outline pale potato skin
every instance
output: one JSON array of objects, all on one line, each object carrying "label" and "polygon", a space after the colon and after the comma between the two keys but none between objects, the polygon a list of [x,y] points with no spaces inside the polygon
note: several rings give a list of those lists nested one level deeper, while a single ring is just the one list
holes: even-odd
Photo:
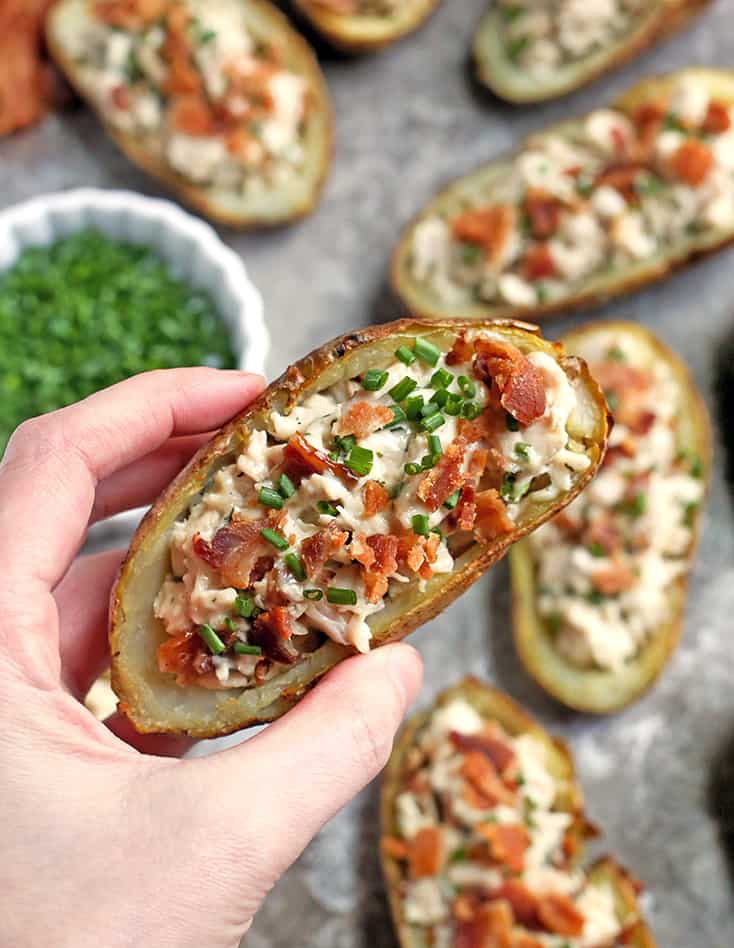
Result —
[{"label": "pale potato skin", "polygon": [[547,81],[541,81],[527,76],[516,68],[507,58],[501,42],[501,14],[496,4],[485,14],[474,36],[472,52],[478,81],[497,96],[518,105],[541,103],[569,94],[591,83],[601,76],[621,66],[681,30],[710,4],[711,0],[654,0],[645,15],[634,29],[617,43],[574,64],[560,69]]},{"label": "pale potato skin", "polygon": [[326,9],[313,0],[293,0],[294,5],[320,34],[335,48],[351,54],[360,54],[378,51],[420,28],[443,0],[404,0],[404,8],[390,21],[385,22],[384,18],[342,14]]},{"label": "pale potato skin", "polygon": [[[460,329],[478,327],[472,322],[406,319],[340,336],[297,362],[203,447],[156,501],[135,534],[110,598],[110,636],[113,687],[120,700],[120,708],[141,732],[182,733],[197,737],[217,736],[277,718],[297,702],[320,677],[354,650],[330,641],[289,670],[256,689],[211,692],[195,685],[182,689],[157,670],[156,648],[166,638],[161,624],[153,618],[152,603],[168,566],[167,532],[177,518],[185,513],[192,498],[204,487],[214,469],[234,458],[244,430],[259,426],[275,410],[282,412],[306,395],[358,374],[375,358],[391,357],[397,346],[422,335],[449,348]],[[551,504],[534,504],[513,532],[490,543],[475,543],[459,556],[453,573],[431,579],[423,595],[412,589],[373,616],[370,622],[375,647],[401,639],[439,613],[505,554],[512,543],[554,515],[577,495],[595,474],[605,451],[608,430],[607,403],[582,360],[567,359],[559,345],[541,339],[535,327],[520,323],[484,323],[526,352],[542,350],[558,361],[572,381],[589,414],[588,437],[582,436],[591,464],[569,493]]]},{"label": "pale potato skin", "polygon": [[[696,517],[692,539],[687,555],[687,569],[670,590],[674,603],[674,619],[652,634],[638,656],[622,674],[580,668],[567,661],[554,649],[548,628],[536,611],[532,555],[528,544],[520,542],[510,553],[513,629],[515,645],[524,667],[542,688],[563,704],[577,711],[600,714],[617,712],[638,699],[652,687],[670,659],[679,641],[684,611],[688,578],[700,535],[701,515],[699,510]],[[587,324],[566,335],[562,341],[571,353],[586,337],[612,329],[616,332],[633,335],[643,340],[653,353],[671,367],[684,395],[685,419],[679,430],[680,447],[693,451],[701,459],[704,482],[708,491],[712,464],[712,437],[709,416],[704,402],[683,362],[655,336],[637,323],[604,321]]]},{"label": "pale potato skin", "polygon": [[[434,212],[457,207],[460,197],[475,183],[502,177],[508,170],[512,159],[532,140],[545,135],[570,133],[581,125],[585,115],[542,129],[530,136],[508,155],[482,166],[450,183],[418,213],[405,229],[393,253],[389,279],[393,291],[407,309],[426,318],[445,318],[453,316],[480,320],[490,318],[526,318],[540,321],[581,308],[605,303],[662,280],[699,259],[723,249],[734,241],[734,231],[706,231],[647,261],[642,261],[611,274],[599,273],[585,280],[575,294],[546,303],[524,308],[505,304],[476,303],[471,305],[452,306],[440,300],[430,290],[414,281],[410,273],[410,254],[412,235],[417,224]],[[734,71],[703,68],[687,69],[642,80],[608,106],[627,113],[667,92],[681,76],[699,77],[717,98],[734,105]]]},{"label": "pale potato skin", "polygon": [[[214,222],[240,230],[274,228],[293,222],[310,214],[317,204],[331,161],[333,149],[333,129],[332,112],[325,80],[313,51],[300,34],[294,30],[287,18],[268,0],[247,0],[247,4],[258,18],[269,25],[273,35],[281,38],[293,64],[297,66],[308,81],[315,118],[311,139],[307,144],[309,163],[314,169],[308,189],[304,194],[289,196],[290,192],[281,192],[283,206],[277,208],[274,201],[269,208],[248,208],[248,199],[211,188],[194,185],[153,154],[145,141],[123,132],[107,122],[102,111],[87,100],[98,116],[109,136],[131,162],[166,186],[186,204]],[[60,0],[50,12],[46,27],[46,41],[53,59],[82,98],[86,97],[78,82],[76,65],[68,54],[59,38],[59,24],[79,0]]]},{"label": "pale potato skin", "polygon": [[[598,830],[586,818],[582,791],[577,781],[572,755],[565,742],[548,734],[527,712],[507,695],[472,676],[467,676],[455,685],[442,692],[431,709],[414,715],[402,729],[384,773],[380,799],[381,838],[394,835],[394,802],[401,790],[401,772],[404,759],[420,730],[429,719],[432,711],[458,698],[465,700],[484,718],[496,721],[512,736],[531,734],[547,746],[552,768],[561,788],[561,809],[574,816],[573,832],[579,842],[573,865],[580,866],[584,858],[586,841],[599,835]],[[649,929],[641,917],[635,884],[627,872],[611,858],[604,857],[595,861],[587,872],[591,879],[608,882],[613,888],[619,916],[624,925],[628,920],[628,944],[634,948],[655,948],[655,942]],[[421,927],[407,924],[403,918],[400,888],[402,874],[399,863],[381,850],[381,864],[393,921],[400,948],[429,948]]]}]

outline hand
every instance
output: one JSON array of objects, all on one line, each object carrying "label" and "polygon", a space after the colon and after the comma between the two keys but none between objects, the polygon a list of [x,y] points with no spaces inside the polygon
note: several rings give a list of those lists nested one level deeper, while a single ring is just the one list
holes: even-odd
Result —
[{"label": "hand", "polygon": [[401,717],[420,684],[420,660],[411,648],[397,644],[341,663],[289,714],[237,748],[196,760],[171,760],[187,746],[182,739],[138,736],[123,718],[100,724],[80,702],[107,660],[106,604],[121,552],[74,560],[90,521],[152,501],[203,440],[258,393],[263,383],[256,376],[200,368],[150,373],[116,385],[64,410],[24,423],[11,438],[0,471],[0,945],[15,948],[100,948],[195,948],[236,947],[265,894],[322,825],[384,766]]}]

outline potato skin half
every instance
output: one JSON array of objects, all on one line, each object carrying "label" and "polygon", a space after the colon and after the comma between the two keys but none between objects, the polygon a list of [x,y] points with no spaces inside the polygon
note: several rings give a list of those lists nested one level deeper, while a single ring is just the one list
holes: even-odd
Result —
[{"label": "potato skin half", "polygon": [[[541,321],[588,306],[600,305],[664,279],[699,259],[722,250],[734,241],[734,231],[705,231],[678,245],[675,250],[612,272],[597,274],[586,280],[576,292],[547,303],[523,308],[505,304],[474,303],[451,306],[437,299],[434,293],[414,281],[410,273],[410,260],[412,236],[416,226],[431,214],[450,208],[458,208],[462,196],[469,189],[493,178],[498,179],[509,170],[510,161],[533,140],[549,134],[569,134],[579,127],[585,115],[536,131],[511,152],[450,182],[417,214],[404,230],[393,253],[390,268],[390,284],[394,293],[407,310],[428,319],[454,316],[479,320],[491,318],[517,318]],[[642,80],[609,105],[627,113],[667,92],[681,76],[699,77],[717,97],[734,104],[734,71],[703,68],[692,68]]]},{"label": "potato skin half", "polygon": [[[554,648],[549,631],[535,609],[535,587],[532,555],[527,543],[519,543],[510,553],[513,627],[515,645],[524,667],[541,687],[564,705],[578,711],[600,714],[615,713],[640,698],[651,687],[662,672],[678,644],[682,625],[688,578],[700,534],[701,514],[699,510],[696,517],[692,542],[687,554],[688,569],[672,586],[673,618],[650,637],[638,656],[622,674],[580,668],[565,660]],[[680,447],[694,452],[701,460],[704,481],[708,490],[712,464],[712,437],[709,416],[704,402],[683,362],[659,339],[636,322],[590,322],[563,337],[564,345],[572,352],[586,337],[612,329],[616,332],[634,335],[645,342],[654,357],[667,363],[672,369],[683,395],[684,417],[678,433]]]},{"label": "potato skin half", "polygon": [[[358,373],[376,358],[391,358],[396,347],[422,335],[448,348],[461,328],[478,328],[475,322],[403,320],[346,334],[315,350],[290,368],[200,450],[153,505],[136,532],[110,598],[110,636],[113,687],[120,700],[120,707],[141,733],[183,733],[196,737],[212,737],[275,719],[297,702],[316,681],[339,661],[352,654],[353,650],[330,641],[298,664],[259,688],[218,692],[198,687],[180,688],[157,670],[156,647],[166,637],[160,623],[153,617],[152,604],[168,565],[167,535],[174,522],[187,511],[192,499],[203,489],[216,468],[234,459],[244,431],[261,426],[273,411],[285,411],[303,397]],[[375,646],[401,639],[440,612],[508,551],[510,544],[552,516],[582,490],[599,467],[606,445],[608,422],[605,399],[582,360],[567,359],[560,346],[540,338],[535,327],[513,322],[488,322],[482,327],[497,332],[526,352],[542,350],[558,361],[576,388],[589,416],[585,445],[591,464],[570,492],[551,504],[533,506],[513,533],[489,543],[474,543],[458,558],[455,572],[431,579],[424,593],[407,592],[376,614],[370,623]]]},{"label": "potato skin half", "polygon": [[438,7],[442,0],[408,0],[404,4],[405,9],[396,14],[393,22],[382,22],[382,18],[342,14],[322,8],[313,0],[292,0],[293,4],[317,31],[334,47],[344,52],[357,55],[378,51],[419,29]]},{"label": "potato skin half", "polygon": [[[561,809],[573,815],[572,831],[579,843],[573,865],[580,866],[584,859],[587,841],[598,836],[600,832],[585,816],[583,793],[577,781],[572,754],[565,742],[548,734],[527,712],[507,695],[472,676],[468,676],[440,694],[431,709],[416,714],[408,721],[400,733],[384,773],[380,797],[380,838],[394,835],[394,817],[395,801],[402,789],[402,768],[405,757],[434,709],[444,706],[457,698],[467,701],[484,718],[496,721],[512,736],[529,732],[548,747],[551,768],[558,781]],[[656,948],[651,933],[640,917],[636,885],[627,872],[612,859],[607,857],[595,861],[587,872],[593,881],[606,882],[612,886],[619,917],[625,926],[629,922],[628,934],[629,944],[638,948]],[[400,948],[429,948],[422,930],[407,923],[403,918],[401,893],[402,873],[398,862],[381,849],[381,865],[394,925]]]},{"label": "potato skin half", "polygon": [[46,41],[52,57],[72,86],[96,113],[108,135],[132,163],[167,187],[184,203],[215,223],[242,230],[272,228],[293,222],[310,214],[316,206],[330,165],[333,149],[333,127],[331,107],[325,80],[313,51],[284,15],[268,0],[246,0],[252,12],[276,34],[282,37],[293,61],[308,81],[312,105],[318,118],[308,146],[309,164],[313,161],[315,167],[310,185],[304,194],[287,197],[284,207],[250,210],[220,191],[195,185],[169,167],[139,138],[121,131],[106,121],[104,114],[86,95],[79,80],[77,66],[64,47],[59,37],[59,22],[79,0],[60,0],[50,12],[46,27]]}]

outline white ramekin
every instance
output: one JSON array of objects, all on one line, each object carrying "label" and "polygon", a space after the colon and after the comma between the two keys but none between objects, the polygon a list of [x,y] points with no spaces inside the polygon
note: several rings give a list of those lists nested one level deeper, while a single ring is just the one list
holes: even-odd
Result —
[{"label": "white ramekin", "polygon": [[[7,269],[27,246],[50,244],[57,239],[87,228],[95,229],[112,238],[150,246],[164,259],[175,276],[210,295],[230,332],[239,367],[244,370],[263,374],[270,341],[264,320],[262,297],[250,280],[241,259],[222,242],[212,227],[169,201],[149,198],[134,192],[83,188],[38,197],[0,212],[0,271]],[[91,539],[101,539],[101,528],[127,532],[140,518],[142,511],[131,511],[99,525],[90,532]]]}]

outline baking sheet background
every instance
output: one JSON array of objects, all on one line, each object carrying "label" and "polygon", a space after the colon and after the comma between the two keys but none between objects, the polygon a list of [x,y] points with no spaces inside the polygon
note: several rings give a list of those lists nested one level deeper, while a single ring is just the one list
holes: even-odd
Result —
[{"label": "baking sheet background", "polygon": [[[509,620],[506,565],[500,564],[449,610],[412,637],[427,663],[421,704],[469,670],[494,682],[533,711],[545,726],[571,740],[591,817],[607,831],[602,843],[647,884],[644,903],[661,948],[730,948],[734,943],[734,567],[733,497],[724,480],[726,428],[734,452],[734,423],[718,418],[716,391],[727,344],[734,345],[734,250],[699,264],[664,284],[601,311],[638,318],[684,356],[714,415],[717,461],[701,546],[692,580],[682,643],[658,686],[630,710],[614,718],[595,720],[563,711],[530,682],[513,655]],[[377,56],[350,60],[319,46],[336,111],[336,157],[319,211],[303,223],[268,235],[242,235],[222,229],[222,237],[241,254],[264,297],[273,344],[268,373],[273,379],[289,362],[336,334],[399,313],[385,285],[389,254],[402,227],[444,181],[502,152],[525,133],[571,114],[587,111],[646,74],[697,64],[731,67],[734,62],[734,0],[720,0],[687,32],[587,90],[551,105],[520,110],[499,104],[472,84],[467,66],[468,43],[486,0],[447,0],[423,31]],[[244,943],[250,948],[369,948],[394,945],[377,862],[377,781],[328,825],[269,896]],[[0,143],[0,206],[48,191],[83,185],[130,188],[158,196],[159,190],[105,139],[92,115],[83,109],[48,119],[40,128]],[[588,317],[588,312],[546,326],[552,336]]]}]

